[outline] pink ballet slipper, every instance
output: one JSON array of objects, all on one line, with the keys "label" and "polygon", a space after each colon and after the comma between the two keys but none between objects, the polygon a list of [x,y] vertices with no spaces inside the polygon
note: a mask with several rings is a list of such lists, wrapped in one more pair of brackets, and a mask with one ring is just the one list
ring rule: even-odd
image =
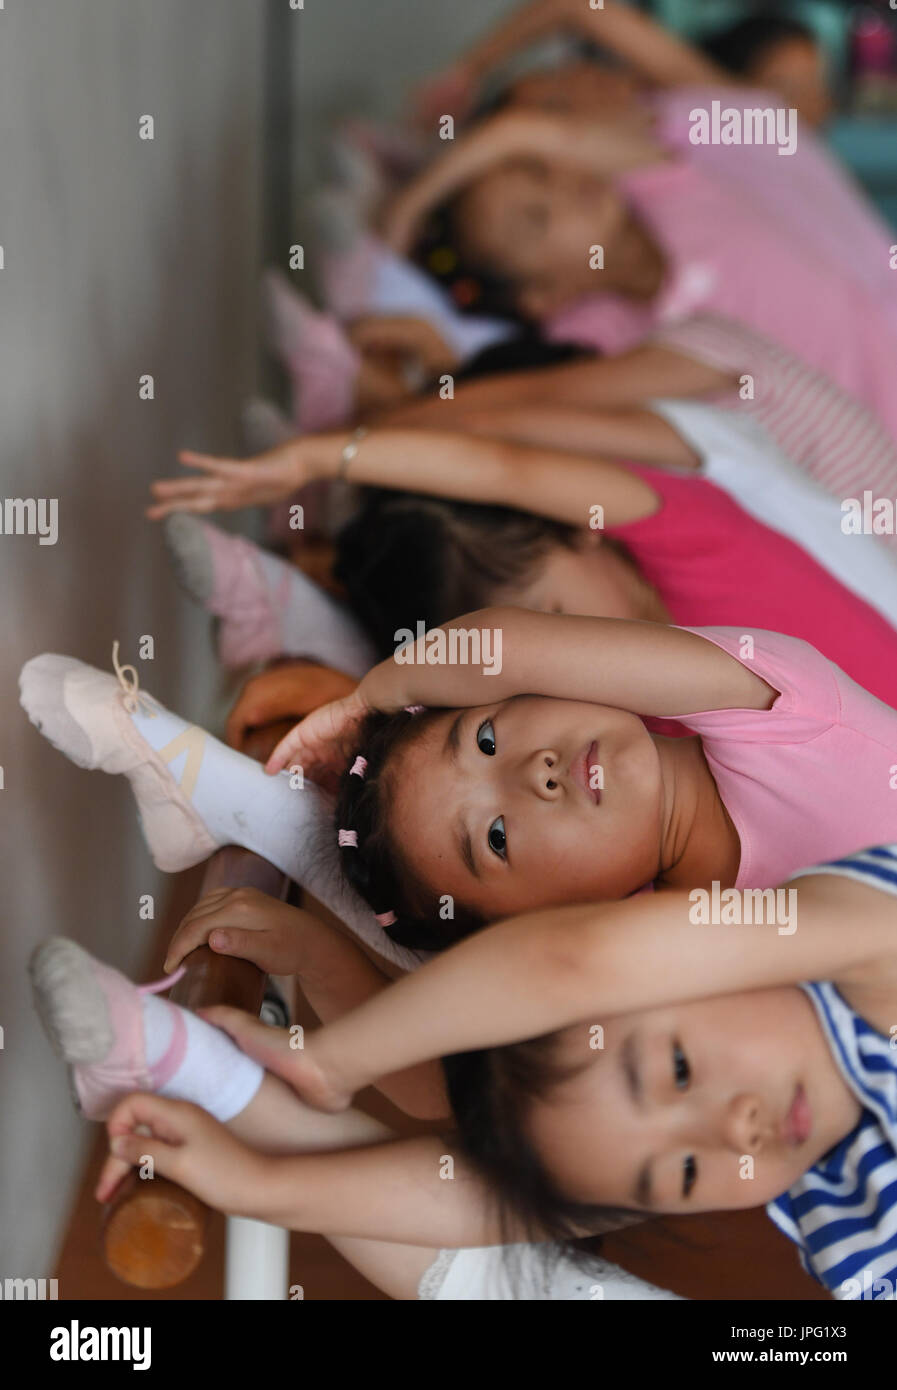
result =
[{"label": "pink ballet slipper", "polygon": [[54,1050],[70,1066],[73,1097],[77,1107],[87,1119],[104,1120],[122,1097],[135,1091],[159,1091],[179,1069],[187,1050],[187,1031],[181,1011],[172,1010],[173,1035],[164,1055],[151,1067],[146,1059],[142,996],[171,987],[183,975],[183,969],[153,985],[136,986],[119,971],[99,962],[72,940],[56,937],[40,945],[32,955],[29,966],[35,1004]]},{"label": "pink ballet slipper", "polygon": [[[154,701],[125,683],[124,676],[134,668],[118,668],[118,676],[102,672],[71,657],[46,653],[27,662],[19,675],[20,701],[32,724],[58,749],[80,767],[128,777],[140,810],[143,834],[157,867],[175,873],[208,857],[219,846],[162,757],[147,742],[131,715],[141,711],[151,716],[155,708],[171,724],[172,716]],[[181,731],[202,741],[204,732],[177,721]]]},{"label": "pink ballet slipper", "polygon": [[372,305],[381,253],[379,244],[373,236],[361,231],[350,244],[341,246],[337,238],[329,237],[318,255],[321,296],[329,311],[346,323],[372,313]]},{"label": "pink ballet slipper", "polygon": [[269,307],[273,342],[290,376],[292,388],[294,421],[301,432],[312,432],[338,427],[351,418],[354,411],[356,385],[361,359],[339,322],[331,316],[319,312],[293,288],[280,271],[268,271],[265,277],[265,295]]},{"label": "pink ballet slipper", "polygon": [[194,599],[219,618],[218,655],[225,668],[236,669],[282,654],[281,615],[289,596],[290,571],[284,563],[243,538],[231,534],[188,513],[175,513],[165,520],[165,539],[181,584]]}]

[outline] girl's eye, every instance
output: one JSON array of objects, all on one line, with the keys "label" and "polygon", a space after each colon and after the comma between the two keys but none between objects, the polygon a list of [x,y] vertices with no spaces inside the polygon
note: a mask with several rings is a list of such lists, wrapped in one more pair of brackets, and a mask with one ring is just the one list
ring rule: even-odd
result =
[{"label": "girl's eye", "polygon": [[697,1166],[696,1161],[693,1155],[688,1155],[683,1162],[683,1196],[688,1197],[692,1191],[697,1175]]},{"label": "girl's eye", "polygon": [[504,860],[506,856],[506,836],[503,817],[499,817],[490,825],[487,836],[488,843],[491,850]]},{"label": "girl's eye", "polygon": [[687,1059],[677,1040],[673,1045],[673,1070],[676,1087],[680,1089],[687,1087],[691,1077],[690,1067]]},{"label": "girl's eye", "polygon": [[491,721],[486,720],[479,726],[476,736],[477,745],[482,752],[488,756],[494,756],[496,751],[496,745],[494,729]]}]

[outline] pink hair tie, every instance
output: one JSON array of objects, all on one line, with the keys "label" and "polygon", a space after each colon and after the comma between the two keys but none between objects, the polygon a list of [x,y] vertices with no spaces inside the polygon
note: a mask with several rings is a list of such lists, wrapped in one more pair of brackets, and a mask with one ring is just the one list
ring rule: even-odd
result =
[{"label": "pink hair tie", "polygon": [[341,847],[358,847],[357,831],[351,830],[339,829],[338,834],[338,845]]},{"label": "pink hair tie", "polygon": [[375,914],[375,919],[380,926],[385,928],[395,924],[397,920],[394,911],[388,911],[387,913]]},{"label": "pink hair tie", "polygon": [[425,707],[419,704],[417,705],[411,705],[404,707],[406,712],[408,712],[412,716],[424,711]]},{"label": "pink hair tie", "polygon": [[368,765],[367,761],[363,756],[359,755],[355,759],[350,771],[349,775],[356,775],[363,779]]}]

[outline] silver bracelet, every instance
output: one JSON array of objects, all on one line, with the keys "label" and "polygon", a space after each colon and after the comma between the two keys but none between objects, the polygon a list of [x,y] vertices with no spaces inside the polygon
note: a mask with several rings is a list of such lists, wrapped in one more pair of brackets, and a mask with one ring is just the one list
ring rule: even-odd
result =
[{"label": "silver bracelet", "polygon": [[338,480],[346,480],[348,467],[357,455],[361,441],[368,435],[368,428],[359,425],[353,432],[349,440],[341,451],[340,460],[337,475]]}]

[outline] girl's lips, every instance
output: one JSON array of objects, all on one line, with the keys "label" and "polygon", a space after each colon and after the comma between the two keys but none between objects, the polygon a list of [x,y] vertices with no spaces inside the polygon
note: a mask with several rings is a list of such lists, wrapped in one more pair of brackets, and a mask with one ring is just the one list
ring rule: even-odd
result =
[{"label": "girl's lips", "polygon": [[592,741],[572,763],[569,770],[570,777],[582,786],[589,799],[596,805],[600,804],[601,798],[601,791],[599,787],[590,785],[591,769],[597,765],[598,749],[597,741]]},{"label": "girl's lips", "polygon": [[812,1130],[812,1115],[806,1093],[802,1085],[798,1083],[792,1103],[785,1118],[784,1127],[784,1137],[787,1144],[797,1146],[804,1143],[809,1137]]}]

